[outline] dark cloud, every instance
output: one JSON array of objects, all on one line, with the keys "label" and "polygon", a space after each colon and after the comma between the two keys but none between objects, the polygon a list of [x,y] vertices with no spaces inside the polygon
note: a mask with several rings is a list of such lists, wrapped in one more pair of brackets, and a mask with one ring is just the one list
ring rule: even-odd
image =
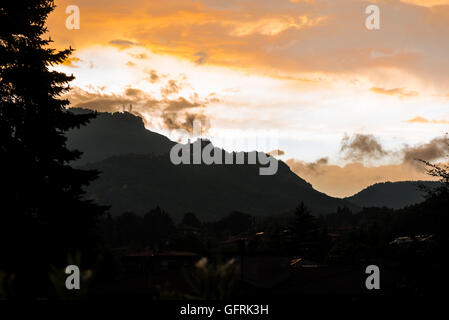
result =
[{"label": "dark cloud", "polygon": [[181,85],[175,80],[169,80],[167,84],[163,89],[162,87],[161,93],[163,96],[167,96],[169,95],[178,93],[181,88]]},{"label": "dark cloud", "polygon": [[361,161],[365,159],[379,159],[387,155],[387,152],[383,148],[378,139],[371,134],[356,134],[351,137],[345,135],[341,143],[341,147],[340,151],[345,155],[345,159],[355,161]]},{"label": "dark cloud", "polygon": [[199,65],[205,64],[208,60],[209,59],[209,55],[205,52],[203,51],[199,51],[194,54],[195,58],[195,63]]},{"label": "dark cloud", "polygon": [[313,171],[317,173],[320,166],[327,165],[328,163],[328,158],[326,157],[324,157],[319,159],[314,162],[309,163],[305,163],[305,168],[309,170],[309,171]]},{"label": "dark cloud", "polygon": [[180,97],[176,100],[170,100],[166,102],[166,106],[165,110],[168,111],[178,111],[193,108],[203,107],[206,105],[196,102],[191,102],[182,97]]},{"label": "dark cloud", "polygon": [[140,96],[144,94],[142,90],[133,88],[127,88],[125,91],[125,95],[128,96],[135,97]]},{"label": "dark cloud", "polygon": [[429,143],[419,145],[414,147],[406,146],[402,149],[403,155],[403,163],[410,163],[418,166],[421,164],[417,160],[434,161],[444,157],[448,155],[449,147],[449,140],[447,136],[432,139]]},{"label": "dark cloud", "polygon": [[71,93],[66,97],[70,100],[72,108],[73,107],[88,108],[94,110],[102,112],[114,112],[122,110],[122,104],[129,104],[134,102],[134,99],[124,96],[120,96],[111,94],[93,93],[82,90],[78,88],[72,88]]},{"label": "dark cloud", "polygon": [[76,87],[75,86],[65,98],[68,98],[72,107],[88,108],[102,112],[115,112],[123,110],[123,105],[129,106],[131,103],[133,106],[133,113],[137,113],[139,108],[141,112],[154,112],[162,109],[163,107],[161,101],[153,98],[140,89],[132,88],[127,88],[123,94],[107,94],[100,92],[88,92]]},{"label": "dark cloud", "polygon": [[367,159],[379,159],[388,155],[401,156],[403,163],[412,164],[419,167],[421,166],[417,159],[428,161],[432,161],[437,160],[447,155],[449,150],[449,140],[447,136],[434,138],[430,142],[414,146],[405,145],[400,151],[388,151],[384,149],[377,138],[370,134],[356,134],[352,137],[346,136],[342,139],[341,151],[345,156],[345,160],[360,161]]},{"label": "dark cloud", "polygon": [[133,88],[127,88],[123,94],[106,94],[99,92],[88,92],[78,88],[73,88],[70,93],[65,98],[69,99],[72,107],[86,108],[103,112],[117,112],[123,110],[123,105],[128,106],[133,104],[133,113],[137,115],[145,114],[150,115],[152,119],[162,119],[162,122],[167,129],[184,129],[190,132],[192,131],[192,122],[197,119],[201,121],[204,133],[210,128],[208,118],[204,113],[204,109],[207,107],[208,101],[190,101],[183,97],[179,97],[176,99],[171,99],[163,98],[162,100],[156,99],[139,89]]},{"label": "dark cloud", "polygon": [[189,101],[183,97],[179,97],[178,99],[174,100],[163,100],[164,107],[162,117],[164,123],[167,128],[172,130],[175,129],[183,129],[189,132],[192,132],[193,120],[201,120],[202,132],[207,132],[210,127],[208,117],[202,112],[206,106],[207,102],[203,102]]},{"label": "dark cloud", "polygon": [[152,83],[157,83],[155,82],[159,81],[160,77],[156,71],[154,70],[152,70],[147,73],[149,73],[149,77],[147,79]]},{"label": "dark cloud", "polygon": [[121,49],[125,49],[129,48],[133,46],[140,45],[136,43],[128,40],[120,39],[115,39],[110,41],[109,40],[109,44],[113,45],[120,48]]},{"label": "dark cloud", "polygon": [[145,53],[141,53],[137,54],[131,53],[130,55],[136,59],[147,59],[149,58],[147,54]]},{"label": "dark cloud", "polygon": [[201,113],[195,113],[197,114],[189,113],[181,114],[174,112],[176,113],[164,113],[162,117],[165,125],[168,129],[172,130],[177,129],[182,129],[188,132],[193,133],[193,122],[198,119],[201,123],[202,132],[207,132],[210,127],[209,122],[207,116]]}]

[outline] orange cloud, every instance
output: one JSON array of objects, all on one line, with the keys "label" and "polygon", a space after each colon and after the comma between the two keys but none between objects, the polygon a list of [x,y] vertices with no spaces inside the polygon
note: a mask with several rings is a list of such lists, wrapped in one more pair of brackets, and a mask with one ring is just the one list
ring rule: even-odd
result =
[{"label": "orange cloud", "polygon": [[417,116],[413,118],[406,121],[408,123],[421,123],[438,124],[449,124],[449,121],[447,120],[430,120],[420,116]]},{"label": "orange cloud", "polygon": [[393,96],[397,96],[401,98],[408,97],[413,97],[418,95],[419,94],[415,91],[408,91],[403,88],[398,88],[388,89],[377,87],[373,87],[369,90],[371,91],[378,94],[388,95]]},{"label": "orange cloud", "polygon": [[276,150],[273,150],[267,153],[270,155],[275,156],[280,156],[285,155],[285,152],[284,151],[279,149],[274,149]]},{"label": "orange cloud", "polygon": [[[81,15],[81,29],[68,31],[65,27],[65,7],[73,3],[68,0],[57,0],[57,9],[50,15],[48,23],[50,34],[59,47],[71,46],[80,49],[94,45],[110,45],[128,48],[137,44],[144,46],[155,53],[174,55],[201,64],[221,65],[234,68],[253,69],[269,74],[276,70],[293,74],[303,72],[342,73],[359,73],[368,69],[381,67],[402,69],[415,75],[435,79],[435,83],[442,84],[441,79],[447,80],[449,61],[443,57],[447,56],[446,36],[449,32],[449,6],[436,9],[393,1],[379,1],[382,12],[381,30],[370,32],[363,26],[366,3],[347,0],[322,2],[310,1],[282,1],[272,2],[255,0],[243,1],[228,1],[212,0],[205,2],[181,0],[166,1],[160,0],[148,1],[144,0],[116,1],[99,1],[77,0]],[[385,89],[384,94],[414,95],[414,91],[396,92]],[[428,1],[409,1],[423,6]],[[429,1],[433,4],[439,4],[443,1]]]},{"label": "orange cloud", "polygon": [[80,62],[81,60],[80,58],[73,56],[70,57],[63,62],[62,64],[69,67],[75,68],[77,67],[76,62]]},{"label": "orange cloud", "polygon": [[401,2],[403,2],[413,4],[415,5],[429,7],[441,5],[449,5],[449,0],[401,0]]},{"label": "orange cloud", "polygon": [[253,34],[267,35],[270,36],[276,35],[290,28],[299,29],[316,26],[326,19],[323,17],[316,17],[305,15],[295,17],[291,17],[287,16],[271,18],[263,18],[258,20],[246,22],[236,22],[236,28],[230,33],[239,36],[247,36]]}]

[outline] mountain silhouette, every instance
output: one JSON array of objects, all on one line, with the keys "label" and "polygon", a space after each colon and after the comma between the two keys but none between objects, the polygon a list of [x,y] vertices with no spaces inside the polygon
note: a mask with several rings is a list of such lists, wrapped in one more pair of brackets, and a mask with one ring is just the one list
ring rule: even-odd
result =
[{"label": "mountain silhouette", "polygon": [[[140,118],[129,113],[100,113],[98,117],[88,125],[70,133],[68,137],[68,145],[85,153],[82,159],[77,165],[87,169],[98,169],[101,173],[99,178],[88,187],[88,196],[103,204],[111,205],[111,213],[115,215],[128,211],[132,211],[141,214],[156,206],[164,207],[177,221],[185,212],[194,212],[203,220],[216,220],[235,210],[260,216],[287,212],[293,210],[301,200],[309,207],[314,214],[326,214],[334,211],[339,207],[347,206],[357,211],[358,207],[344,200],[332,197],[317,191],[307,182],[293,173],[285,163],[279,160],[277,173],[273,175],[259,175],[260,164],[235,164],[231,165],[219,164],[186,164],[174,165],[169,158],[169,150],[175,143],[163,136],[146,130]],[[214,152],[226,153],[222,149],[214,148]],[[244,153],[246,161],[250,155],[251,153]],[[211,143],[198,140],[194,143]]]},{"label": "mountain silhouette", "polygon": [[[67,143],[68,149],[77,149],[83,151],[82,158],[72,163],[75,165],[80,165],[92,162],[100,161],[115,155],[130,154],[153,154],[157,155],[169,152],[170,149],[175,143],[164,136],[145,129],[143,119],[127,112],[119,113],[110,113],[102,112],[86,126],[70,130],[66,135],[68,139]],[[92,110],[80,108],[70,108],[71,112],[76,114],[89,113],[93,112]]]},{"label": "mountain silhouette", "polygon": [[428,188],[436,188],[440,183],[436,181],[402,181],[400,182],[391,182],[377,183],[366,188],[354,195],[345,199],[360,207],[387,207],[395,209],[398,209],[424,201],[425,192],[420,189],[420,184]]}]

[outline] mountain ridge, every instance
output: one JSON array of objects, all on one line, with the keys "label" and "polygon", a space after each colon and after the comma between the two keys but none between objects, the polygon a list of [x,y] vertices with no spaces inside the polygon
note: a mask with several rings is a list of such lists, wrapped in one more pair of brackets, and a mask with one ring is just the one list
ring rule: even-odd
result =
[{"label": "mountain ridge", "polygon": [[[169,150],[176,143],[163,136],[146,129],[142,119],[130,113],[98,113],[98,117],[86,126],[68,133],[68,146],[72,149],[77,149],[85,153],[75,165],[82,168],[99,170],[101,174],[87,189],[87,196],[96,200],[102,204],[111,205],[111,213],[115,215],[129,210],[141,214],[157,206],[162,207],[177,219],[185,212],[193,211],[205,220],[219,219],[230,212],[236,210],[260,216],[287,212],[292,210],[302,201],[310,208],[315,215],[333,212],[339,207],[347,206],[357,211],[357,206],[345,200],[329,196],[314,189],[311,184],[295,174],[284,162],[276,160],[278,171],[275,175],[260,176],[259,171],[261,164],[242,164],[224,165],[218,164],[182,165],[174,165],[169,158]],[[85,109],[78,109],[74,112],[90,112]],[[227,153],[218,147],[213,149]],[[251,153],[245,153],[246,158]]]},{"label": "mountain ridge", "polygon": [[344,199],[361,207],[388,207],[394,209],[398,209],[421,202],[425,200],[425,193],[420,190],[419,186],[422,185],[428,188],[433,188],[439,185],[439,181],[399,181],[397,182],[387,182],[377,183],[367,187],[352,196],[343,198]]},{"label": "mountain ridge", "polygon": [[[118,154],[126,154],[130,153],[143,154],[160,154],[167,153],[175,143],[163,135],[147,130],[141,117],[128,112],[117,112],[113,113],[99,112],[96,118],[92,120],[89,124],[80,128],[73,129],[67,132],[67,145],[69,149],[77,149],[84,152],[80,159],[73,162],[72,164],[77,166],[92,162],[97,162]],[[93,111],[89,109],[77,108],[71,108],[70,111],[74,113],[88,113]]]},{"label": "mountain ridge", "polygon": [[292,210],[302,201],[316,214],[324,214],[332,212],[339,207],[347,206],[356,209],[355,205],[340,199],[330,197],[312,188],[310,184],[293,173],[286,164],[280,161],[278,171],[275,175],[259,176],[259,165],[181,165],[173,165],[167,155],[137,155],[120,155],[112,157],[97,163],[84,166],[85,169],[99,169],[102,173],[100,179],[93,182],[89,189],[91,195],[98,201],[112,204],[114,214],[126,211],[132,211],[141,214],[152,207],[161,206],[173,215],[178,216],[188,211],[193,211],[204,220],[218,219],[228,213],[235,210],[260,216],[281,213]]}]

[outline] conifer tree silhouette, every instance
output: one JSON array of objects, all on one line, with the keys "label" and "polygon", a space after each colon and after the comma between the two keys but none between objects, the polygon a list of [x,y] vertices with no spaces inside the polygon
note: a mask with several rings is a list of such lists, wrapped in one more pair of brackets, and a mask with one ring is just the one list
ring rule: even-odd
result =
[{"label": "conifer tree silhouette", "polygon": [[54,2],[49,0],[16,0],[0,2],[0,172],[2,189],[0,199],[0,270],[14,275],[13,288],[8,289],[11,295],[36,297],[49,295],[48,273],[52,266],[64,268],[67,261],[67,256],[81,253],[84,262],[88,263],[96,249],[96,225],[99,216],[105,212],[105,207],[98,206],[83,198],[83,187],[98,176],[98,172],[74,169],[69,162],[80,157],[80,151],[67,150],[65,132],[69,129],[86,124],[95,114],[74,115],[65,108],[70,102],[58,97],[69,90],[68,84],[74,77],[50,69],[68,59],[73,49],[58,51],[49,47],[51,40],[44,38],[46,31],[45,22],[48,15],[55,7]]},{"label": "conifer tree silhouette", "polygon": [[290,224],[289,228],[291,232],[290,247],[291,253],[304,255],[309,258],[310,258],[311,253],[315,248],[318,242],[319,230],[316,218],[312,215],[309,209],[305,206],[304,202],[300,202],[300,203],[295,210],[293,219]]}]

